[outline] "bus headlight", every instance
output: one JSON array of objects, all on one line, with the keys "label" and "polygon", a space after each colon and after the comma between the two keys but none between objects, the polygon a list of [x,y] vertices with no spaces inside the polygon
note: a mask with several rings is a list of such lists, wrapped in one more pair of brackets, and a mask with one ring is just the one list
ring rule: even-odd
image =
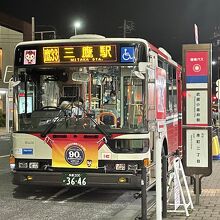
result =
[{"label": "bus headlight", "polygon": [[24,162],[22,161],[18,163],[18,167],[22,169],[23,168],[28,168],[28,162]]},{"label": "bus headlight", "polygon": [[38,169],[39,167],[39,163],[37,162],[29,162],[29,168],[32,169]]},{"label": "bus headlight", "polygon": [[138,168],[138,164],[128,164],[128,170],[131,171],[136,171]]},{"label": "bus headlight", "polygon": [[116,170],[120,170],[124,171],[126,169],[126,165],[124,164],[115,164],[115,168]]}]

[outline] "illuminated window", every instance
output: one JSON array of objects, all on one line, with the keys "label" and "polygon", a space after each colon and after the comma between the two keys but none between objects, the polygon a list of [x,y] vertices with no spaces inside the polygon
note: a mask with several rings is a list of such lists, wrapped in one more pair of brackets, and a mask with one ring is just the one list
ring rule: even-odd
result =
[{"label": "illuminated window", "polygon": [[171,112],[176,111],[177,111],[177,93],[176,76],[176,68],[173,66],[169,64],[168,68],[167,83],[167,111]]}]

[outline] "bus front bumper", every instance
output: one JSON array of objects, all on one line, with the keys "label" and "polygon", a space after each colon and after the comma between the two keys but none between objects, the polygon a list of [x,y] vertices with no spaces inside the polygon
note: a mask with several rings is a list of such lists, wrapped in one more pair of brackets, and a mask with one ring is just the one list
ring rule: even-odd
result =
[{"label": "bus front bumper", "polygon": [[[141,179],[140,175],[130,174],[120,174],[94,173],[83,173],[84,176],[86,176],[86,183],[85,185],[71,184],[67,186],[72,186],[77,187],[75,186],[94,187],[111,187],[134,188],[138,188],[140,187]],[[39,172],[19,171],[15,171],[14,169],[13,174],[13,184],[18,185],[22,185],[26,184],[33,185],[41,185],[60,186],[64,186],[67,185],[63,183],[63,178],[66,173],[62,172]],[[125,180],[126,181],[121,181],[121,180]]]}]

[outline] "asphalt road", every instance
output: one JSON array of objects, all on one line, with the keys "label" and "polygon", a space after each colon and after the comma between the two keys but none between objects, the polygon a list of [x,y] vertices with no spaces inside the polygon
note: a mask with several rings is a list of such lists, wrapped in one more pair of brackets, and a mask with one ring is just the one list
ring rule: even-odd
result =
[{"label": "asphalt road", "polygon": [[140,200],[135,200],[133,196],[136,190],[105,189],[91,188],[77,188],[33,186],[14,186],[11,182],[12,178],[8,163],[8,156],[10,152],[11,143],[9,137],[5,136],[0,136],[0,220],[36,220],[52,219],[54,220],[58,219],[69,220],[86,220],[123,219],[133,219],[139,211],[141,207],[140,204]]}]

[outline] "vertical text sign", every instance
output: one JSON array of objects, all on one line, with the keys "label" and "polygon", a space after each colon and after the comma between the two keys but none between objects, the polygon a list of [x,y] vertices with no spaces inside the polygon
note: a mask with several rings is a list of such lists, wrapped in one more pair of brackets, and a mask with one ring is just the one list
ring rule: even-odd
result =
[{"label": "vertical text sign", "polygon": [[211,146],[211,90],[211,44],[191,44],[187,45],[183,45],[183,88],[183,94],[186,94],[183,97],[183,139],[183,158],[185,170],[186,175],[202,174],[206,176],[210,175],[212,171],[212,166],[211,161],[212,157]]}]

